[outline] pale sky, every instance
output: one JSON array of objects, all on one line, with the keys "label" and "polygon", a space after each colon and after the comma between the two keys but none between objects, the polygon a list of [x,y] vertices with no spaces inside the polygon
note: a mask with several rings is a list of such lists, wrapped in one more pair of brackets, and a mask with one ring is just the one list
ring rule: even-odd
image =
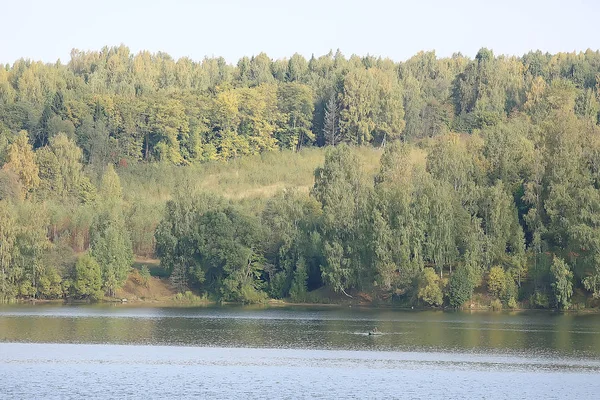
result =
[{"label": "pale sky", "polygon": [[504,0],[500,1],[468,0],[426,0],[404,1],[376,0],[296,0],[287,2],[271,0],[222,0],[218,1],[154,0],[135,1],[119,0],[88,1],[82,0],[18,0],[2,4],[2,33],[0,37],[0,63],[11,63],[20,57],[54,63],[59,58],[64,63],[68,62],[71,49],[98,50],[102,47],[125,44],[135,53],[141,50],[165,51],[175,58],[186,56],[198,61],[207,56],[224,56],[228,62],[235,63],[241,57],[265,52],[273,59],[288,57],[297,52],[307,57],[321,55],[338,48],[347,56],[352,54],[388,57],[398,61],[405,60],[421,50],[435,50],[438,56],[449,56],[456,51],[473,58],[480,47],[489,47],[497,54],[522,55],[534,48],[547,52],[597,50],[600,46],[598,24],[600,16],[600,0]]}]

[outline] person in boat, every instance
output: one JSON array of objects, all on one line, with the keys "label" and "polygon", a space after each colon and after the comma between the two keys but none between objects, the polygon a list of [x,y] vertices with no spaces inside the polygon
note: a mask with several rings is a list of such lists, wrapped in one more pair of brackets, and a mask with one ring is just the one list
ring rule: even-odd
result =
[{"label": "person in boat", "polygon": [[375,327],[369,332],[372,334],[378,334],[379,332],[377,327]]}]

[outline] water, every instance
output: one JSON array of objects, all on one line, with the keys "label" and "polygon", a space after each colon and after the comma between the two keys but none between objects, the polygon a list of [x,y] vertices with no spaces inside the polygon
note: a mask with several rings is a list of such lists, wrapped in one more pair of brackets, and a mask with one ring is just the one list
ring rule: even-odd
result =
[{"label": "water", "polygon": [[[419,312],[329,307],[300,308],[296,307],[233,307],[149,308],[104,305],[94,306],[19,305],[0,307],[0,398],[199,398],[452,398],[562,398],[569,397],[596,398],[600,392],[600,315],[582,315],[551,313],[469,313]],[[383,333],[379,336],[370,336],[366,333],[375,326]]]}]

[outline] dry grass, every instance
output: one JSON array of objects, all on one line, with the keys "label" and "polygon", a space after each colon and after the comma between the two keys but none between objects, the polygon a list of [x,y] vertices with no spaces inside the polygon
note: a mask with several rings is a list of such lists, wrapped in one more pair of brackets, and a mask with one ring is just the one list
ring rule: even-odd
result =
[{"label": "dry grass", "polygon": [[[137,205],[138,213],[136,221],[142,227],[155,227],[162,217],[163,207],[177,190],[192,194],[197,191],[210,192],[224,197],[233,201],[251,213],[260,214],[267,200],[285,188],[296,188],[303,192],[308,193],[314,182],[314,172],[317,167],[322,167],[328,148],[306,148],[299,152],[286,151],[268,152],[257,155],[241,157],[227,162],[211,162],[197,165],[182,167],[159,163],[142,163],[120,168],[118,172],[121,179],[125,199],[129,206]],[[383,149],[366,146],[353,148],[366,172],[373,177],[379,170],[379,164]],[[427,152],[412,146],[411,159],[414,164],[425,164]],[[138,247],[152,248],[152,231],[145,235],[146,239],[137,231],[136,236],[139,240]]]},{"label": "dry grass", "polygon": [[425,167],[427,158],[427,152],[421,149],[414,147],[411,150],[410,156],[410,160],[413,165],[419,165]]},{"label": "dry grass", "polygon": [[176,290],[171,285],[169,281],[165,278],[161,279],[156,277],[149,277],[145,282],[137,270],[133,270],[122,288],[117,290],[116,297],[128,299],[130,301],[138,301],[142,300],[147,301],[159,301],[157,302],[169,301],[176,294]]},{"label": "dry grass", "polygon": [[[284,151],[263,153],[259,155],[242,157],[226,162],[213,162],[185,167],[180,167],[156,163],[133,165],[119,170],[124,192],[130,201],[142,200],[158,203],[166,202],[175,190],[197,190],[208,191],[235,200],[259,200],[271,197],[281,189],[294,187],[307,192],[313,184],[315,169],[323,164],[327,148],[306,148],[299,152]],[[383,150],[367,147],[360,147],[354,149],[368,173],[375,174],[379,168],[379,160]]]}]

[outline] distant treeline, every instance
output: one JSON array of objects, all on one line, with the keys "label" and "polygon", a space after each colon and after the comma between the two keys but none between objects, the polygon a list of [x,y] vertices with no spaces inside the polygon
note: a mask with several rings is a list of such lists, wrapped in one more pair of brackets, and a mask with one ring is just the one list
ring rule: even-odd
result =
[{"label": "distant treeline", "polygon": [[63,132],[83,150],[85,163],[101,164],[143,160],[162,160],[182,165],[204,160],[225,159],[267,150],[347,142],[357,144],[380,143],[398,138],[413,139],[436,136],[449,131],[466,132],[498,124],[517,112],[540,113],[532,108],[549,87],[569,90],[576,115],[595,122],[598,118],[598,76],[600,69],[600,52],[545,54],[538,51],[519,57],[496,56],[489,50],[481,48],[474,60],[460,55],[438,59],[434,52],[420,53],[405,62],[396,63],[388,59],[354,56],[347,58],[338,52],[307,60],[297,53],[289,59],[272,60],[265,54],[240,59],[237,65],[229,65],[221,58],[209,58],[197,63],[185,57],[175,61],[168,54],[143,52],[133,55],[126,46],[120,46],[89,52],[73,50],[69,64],[51,64],[22,60],[0,69],[0,132],[4,143],[21,130],[27,131],[34,148],[45,146],[58,132]]},{"label": "distant treeline", "polygon": [[[600,292],[600,146],[599,116],[600,52],[545,54],[535,51],[520,57],[495,57],[491,51],[482,48],[473,61],[459,54],[438,60],[433,52],[421,53],[402,63],[374,57],[345,57],[339,52],[308,60],[297,54],[286,60],[271,60],[264,54],[240,60],[234,67],[217,58],[197,62],[144,52],[133,55],[124,46],[93,52],[74,51],[67,66],[20,60],[0,71],[0,297],[99,297],[113,294],[126,278],[135,253],[151,256],[156,253],[180,290],[190,287],[225,300],[260,301],[268,296],[307,299],[307,291],[324,286],[347,295],[361,291],[383,299],[460,306],[477,294],[485,294],[512,308],[521,300],[538,307],[568,307],[574,295],[578,306],[591,303]],[[191,165],[284,149],[298,150],[310,146],[331,146],[323,167],[317,168],[311,193],[288,189],[254,207],[192,190],[178,190],[157,200],[122,191],[119,176],[141,162],[157,161],[158,171],[168,174],[172,165]],[[385,148],[377,174],[369,174],[349,145],[372,145]],[[426,162],[416,162],[409,156],[416,146],[428,153]]]}]

